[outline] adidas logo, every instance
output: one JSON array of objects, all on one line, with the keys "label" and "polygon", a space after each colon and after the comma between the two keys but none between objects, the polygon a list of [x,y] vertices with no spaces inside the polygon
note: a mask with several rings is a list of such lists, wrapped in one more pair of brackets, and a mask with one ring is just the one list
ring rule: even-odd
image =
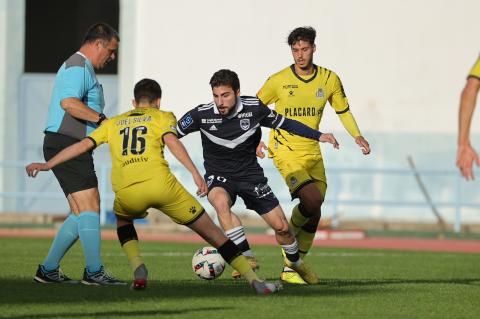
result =
[{"label": "adidas logo", "polygon": [[218,130],[216,126],[214,125],[212,125],[209,129],[210,131],[214,131]]}]

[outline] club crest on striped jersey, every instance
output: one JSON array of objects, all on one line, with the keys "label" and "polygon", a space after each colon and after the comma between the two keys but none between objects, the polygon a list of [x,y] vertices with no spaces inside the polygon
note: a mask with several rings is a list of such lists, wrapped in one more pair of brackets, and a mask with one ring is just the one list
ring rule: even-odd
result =
[{"label": "club crest on striped jersey", "polygon": [[247,130],[250,128],[250,119],[241,119],[240,122],[240,127],[244,130],[246,131]]}]

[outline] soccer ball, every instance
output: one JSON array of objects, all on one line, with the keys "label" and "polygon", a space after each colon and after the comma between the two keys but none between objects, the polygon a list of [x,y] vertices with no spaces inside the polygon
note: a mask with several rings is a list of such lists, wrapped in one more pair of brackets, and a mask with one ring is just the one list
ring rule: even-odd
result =
[{"label": "soccer ball", "polygon": [[225,268],[225,262],[224,260],[216,248],[210,247],[204,247],[197,250],[193,256],[192,261],[192,268],[196,275],[202,279],[211,280],[216,278],[220,276],[223,272]]}]

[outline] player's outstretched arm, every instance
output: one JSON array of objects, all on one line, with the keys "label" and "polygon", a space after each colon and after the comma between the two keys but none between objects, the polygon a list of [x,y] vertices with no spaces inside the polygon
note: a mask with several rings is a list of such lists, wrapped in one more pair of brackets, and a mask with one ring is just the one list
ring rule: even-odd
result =
[{"label": "player's outstretched arm", "polygon": [[471,122],[475,108],[477,96],[480,89],[480,79],[474,77],[470,77],[467,82],[462,92],[459,111],[459,126],[457,158],[456,164],[465,180],[474,180],[473,167],[474,162],[480,167],[480,160],[478,155],[470,143],[470,130]]},{"label": "player's outstretched arm", "polygon": [[477,153],[470,144],[465,145],[459,145],[457,153],[457,160],[456,165],[460,170],[461,174],[467,181],[475,179],[473,171],[473,163],[475,162],[477,166],[480,166],[480,159]]},{"label": "player's outstretched arm", "polygon": [[32,163],[26,166],[26,172],[28,176],[32,177],[36,177],[39,171],[47,171],[58,165],[75,157],[86,152],[91,149],[95,146],[94,142],[89,138],[84,138],[83,140],[76,143],[64,149],[47,162],[45,163]]},{"label": "player's outstretched arm", "polygon": [[306,125],[298,121],[286,118],[284,118],[282,124],[278,128],[282,129],[288,132],[304,137],[311,139],[318,140],[319,142],[332,144],[335,149],[339,149],[339,145],[333,134],[329,133],[322,133],[309,127]]},{"label": "player's outstretched arm", "polygon": [[179,140],[173,133],[168,133],[163,136],[164,142],[172,153],[192,175],[194,181],[198,188],[197,195],[202,197],[206,195],[208,191],[208,189],[205,181],[194,164],[189,155],[183,144]]}]

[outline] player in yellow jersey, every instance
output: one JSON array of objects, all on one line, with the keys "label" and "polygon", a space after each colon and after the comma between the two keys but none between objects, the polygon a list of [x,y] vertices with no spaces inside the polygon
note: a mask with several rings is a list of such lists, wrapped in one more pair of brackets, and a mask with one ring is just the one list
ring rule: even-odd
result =
[{"label": "player in yellow jersey", "polygon": [[63,150],[46,163],[32,163],[26,167],[27,174],[34,178],[39,171],[45,171],[94,148],[108,142],[112,161],[112,187],[115,194],[114,209],[117,219],[117,234],[134,272],[133,289],[145,289],[147,282],[147,269],[140,256],[136,231],[132,220],[145,217],[147,209],[152,207],[160,210],[170,217],[174,222],[188,226],[218,250],[224,259],[247,279],[258,294],[274,293],[282,287],[279,283],[266,282],[258,278],[239,249],[213,222],[198,201],[184,189],[171,172],[163,154],[165,144],[173,154],[189,171],[198,187],[197,195],[205,196],[207,192],[207,185],[190,158],[184,146],[177,138],[176,119],[172,112],[160,111],[161,88],[155,80],[143,79],[136,84],[134,91],[135,100],[133,102],[135,109],[107,120],[87,137]]},{"label": "player in yellow jersey", "polygon": [[[313,64],[313,55],[316,49],[315,43],[316,31],[311,27],[300,27],[292,31],[288,37],[288,41],[294,60],[294,64],[280,71],[269,78],[257,94],[260,100],[266,105],[275,104],[275,111],[288,118],[294,119],[314,129],[318,129],[326,103],[330,104],[338,115],[343,125],[361,148],[364,155],[370,154],[370,146],[361,133],[352,114],[340,79],[332,70]],[[325,197],[327,184],[321,151],[318,143],[286,132],[280,129],[271,130],[268,150],[277,168],[285,180],[293,198],[298,197],[301,202],[293,208],[290,224],[298,240],[300,255],[304,258],[312,245],[314,237],[321,215],[321,206]],[[285,282],[305,284],[305,282],[291,269],[285,266],[280,278]],[[263,158],[263,153],[259,146],[257,153]]]},{"label": "player in yellow jersey", "polygon": [[480,56],[471,70],[467,79],[467,82],[462,92],[459,111],[459,133],[458,140],[457,163],[457,167],[459,168],[462,175],[467,180],[474,180],[473,165],[474,161],[478,167],[480,165],[480,159],[477,153],[471,145],[470,142],[470,128],[471,122],[475,108],[477,96],[480,89]]}]

